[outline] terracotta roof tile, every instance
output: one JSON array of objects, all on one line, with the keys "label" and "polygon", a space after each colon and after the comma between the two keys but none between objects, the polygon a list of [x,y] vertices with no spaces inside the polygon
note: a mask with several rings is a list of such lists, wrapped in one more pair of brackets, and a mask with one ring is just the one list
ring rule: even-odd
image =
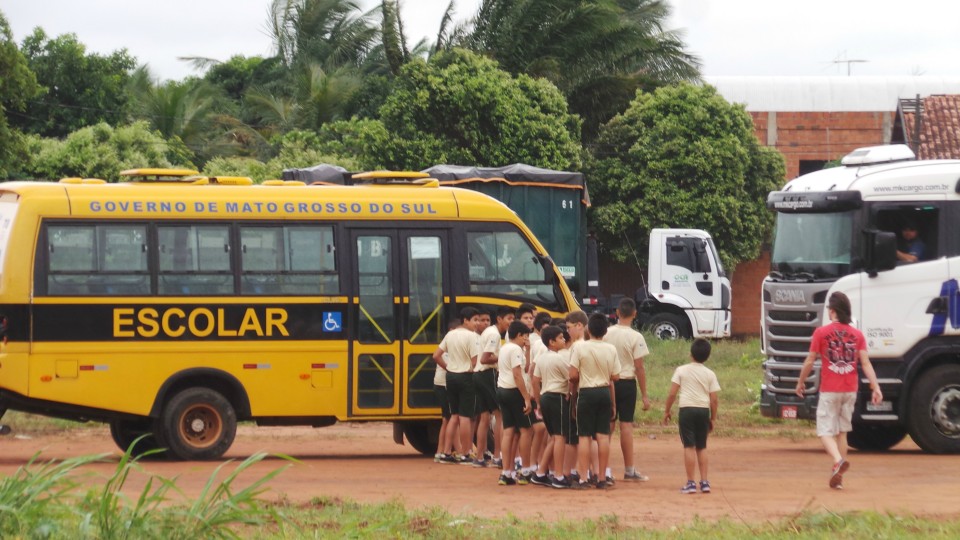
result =
[{"label": "terracotta roof tile", "polygon": [[[960,95],[936,95],[923,98],[922,115],[920,130],[920,145],[917,154],[918,159],[960,159]],[[903,117],[906,136],[912,147],[914,142],[914,131],[915,113],[904,111]]]}]

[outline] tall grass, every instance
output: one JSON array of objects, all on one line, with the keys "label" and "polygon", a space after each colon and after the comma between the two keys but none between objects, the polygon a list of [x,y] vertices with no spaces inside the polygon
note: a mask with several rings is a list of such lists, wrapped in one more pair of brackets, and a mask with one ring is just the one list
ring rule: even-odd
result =
[{"label": "tall grass", "polygon": [[83,491],[82,486],[91,484],[83,466],[110,458],[108,454],[103,454],[42,463],[37,462],[36,456],[12,475],[0,481],[0,538],[184,539],[213,538],[241,538],[241,532],[282,524],[286,518],[277,506],[264,503],[260,498],[269,482],[289,466],[276,468],[241,489],[236,486],[238,478],[251,467],[265,458],[267,454],[259,453],[241,462],[222,481],[218,479],[229,460],[216,468],[198,497],[191,502],[178,488],[175,480],[152,475],[134,499],[123,492],[130,473],[139,470],[138,460],[145,455],[133,458],[129,449],[120,458],[112,475],[102,487]]}]

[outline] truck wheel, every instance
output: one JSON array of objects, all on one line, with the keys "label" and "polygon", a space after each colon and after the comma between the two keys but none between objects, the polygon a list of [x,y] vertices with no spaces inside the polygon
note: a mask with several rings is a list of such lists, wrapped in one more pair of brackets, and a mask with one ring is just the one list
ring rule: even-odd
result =
[{"label": "truck wheel", "polygon": [[235,437],[237,424],[235,410],[229,401],[220,393],[207,388],[195,387],[183,390],[174,396],[165,406],[159,422],[160,428],[159,438],[161,443],[167,447],[170,457],[183,460],[210,460],[220,458],[232,444]]},{"label": "truck wheel", "polygon": [[402,428],[405,437],[408,443],[417,451],[424,455],[433,456],[437,450],[437,446],[439,435],[440,421],[423,421],[421,422],[404,422]]},{"label": "truck wheel", "polygon": [[[110,431],[112,439],[123,452],[130,451],[131,457],[138,457],[147,452],[163,448],[154,434],[154,422],[150,419],[137,420],[119,419],[110,422]],[[137,442],[131,450],[131,445],[140,437],[146,434],[148,435]],[[151,454],[151,457],[163,456],[163,453]]]},{"label": "truck wheel", "polygon": [[651,317],[647,327],[650,332],[659,339],[664,340],[689,339],[691,334],[687,327],[687,321],[683,320],[680,316],[670,313],[660,313]]},{"label": "truck wheel", "polygon": [[902,441],[906,435],[906,429],[899,426],[884,426],[868,424],[853,424],[853,430],[847,434],[847,441],[850,446],[859,450],[868,451],[880,451],[887,450]]},{"label": "truck wheel", "polygon": [[925,451],[938,454],[960,452],[960,365],[942,365],[933,368],[922,374],[912,390],[909,405],[910,434],[916,443]]}]

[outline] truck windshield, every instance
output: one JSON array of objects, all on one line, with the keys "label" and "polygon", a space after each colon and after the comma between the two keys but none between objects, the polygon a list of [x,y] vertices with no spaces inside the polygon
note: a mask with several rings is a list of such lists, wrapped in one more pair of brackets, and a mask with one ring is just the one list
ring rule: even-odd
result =
[{"label": "truck windshield", "polygon": [[771,259],[773,275],[777,274],[784,279],[835,279],[851,272],[851,255],[853,248],[853,211],[838,213],[778,213]]}]

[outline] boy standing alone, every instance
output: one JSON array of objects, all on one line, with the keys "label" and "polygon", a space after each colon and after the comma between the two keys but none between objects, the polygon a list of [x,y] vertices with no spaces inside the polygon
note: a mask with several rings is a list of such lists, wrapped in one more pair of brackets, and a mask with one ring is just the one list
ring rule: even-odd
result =
[{"label": "boy standing alone", "polygon": [[672,404],[679,394],[679,431],[684,450],[684,463],[688,482],[680,489],[682,494],[692,494],[697,492],[697,485],[694,479],[695,466],[699,466],[700,478],[700,492],[710,494],[711,488],[708,478],[707,436],[714,429],[714,423],[717,419],[719,383],[714,372],[703,365],[710,357],[711,345],[707,340],[698,337],[691,346],[691,361],[687,364],[677,367],[672,377],[670,390],[665,404],[664,425],[670,421]]}]

